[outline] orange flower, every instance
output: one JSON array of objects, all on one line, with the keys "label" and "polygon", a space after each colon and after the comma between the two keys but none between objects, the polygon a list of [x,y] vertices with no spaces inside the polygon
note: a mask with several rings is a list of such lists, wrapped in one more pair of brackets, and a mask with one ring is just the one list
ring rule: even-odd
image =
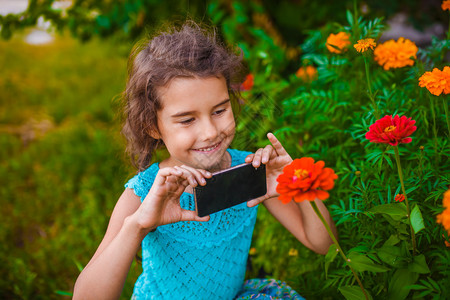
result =
[{"label": "orange flower", "polygon": [[450,10],[450,0],[445,0],[443,1],[441,6],[443,10]]},{"label": "orange flower", "polygon": [[346,48],[351,44],[350,39],[350,34],[345,32],[340,32],[337,34],[330,34],[327,39],[326,44],[327,49],[331,52],[334,53],[341,53],[347,50]]},{"label": "orange flower", "polygon": [[398,202],[403,202],[405,200],[405,196],[402,194],[397,194],[395,197],[395,201]]},{"label": "orange flower", "polygon": [[310,66],[303,66],[298,69],[296,73],[296,76],[304,81],[312,81],[316,79],[318,75],[317,70],[314,66],[308,65]]},{"label": "orange flower", "polygon": [[432,72],[425,72],[419,79],[419,87],[425,87],[429,90],[431,94],[438,96],[442,93],[446,94],[450,94],[450,67],[445,66],[442,72],[438,68],[434,68]]},{"label": "orange flower", "polygon": [[374,51],[374,59],[381,67],[382,65],[385,70],[389,70],[391,68],[401,68],[407,66],[411,66],[414,64],[414,60],[411,58],[417,59],[417,54],[418,48],[415,43],[407,39],[400,37],[397,41],[389,40],[377,46]]},{"label": "orange flower", "polygon": [[362,53],[368,50],[369,48],[373,50],[376,45],[375,41],[371,38],[367,38],[367,39],[358,40],[354,47],[358,52]]},{"label": "orange flower", "polygon": [[450,236],[450,189],[444,193],[443,206],[445,208],[443,212],[441,214],[437,215],[437,223],[442,224],[442,225],[447,231]]},{"label": "orange flower", "polygon": [[242,91],[246,91],[251,90],[254,84],[254,75],[252,74],[248,74],[245,79],[245,80],[241,85],[241,87],[240,87]]},{"label": "orange flower", "polygon": [[296,159],[290,164],[283,168],[283,173],[278,176],[277,180],[278,184],[276,190],[281,195],[277,198],[284,203],[288,203],[293,199],[297,202],[301,202],[305,200],[313,201],[317,198],[321,200],[325,200],[329,197],[329,193],[325,191],[334,188],[334,180],[338,177],[331,168],[324,168],[324,161],[319,161],[315,163],[313,158],[305,157],[300,159]]}]

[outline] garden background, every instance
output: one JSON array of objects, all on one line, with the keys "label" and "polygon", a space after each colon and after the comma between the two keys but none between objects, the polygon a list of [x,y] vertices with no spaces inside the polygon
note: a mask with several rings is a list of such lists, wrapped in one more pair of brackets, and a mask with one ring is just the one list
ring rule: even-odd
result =
[{"label": "garden background", "polygon": [[[340,243],[370,296],[375,299],[450,299],[450,253],[448,233],[436,221],[436,215],[442,212],[443,193],[449,188],[448,94],[432,95],[426,88],[418,86],[419,78],[426,72],[449,65],[449,12],[441,8],[441,1],[224,1],[164,1],[142,0],[102,1],[71,1],[32,0],[26,12],[0,16],[1,31],[0,52],[0,215],[0,299],[53,299],[70,298],[74,282],[83,266],[89,261],[104,233],[114,204],[123,190],[123,185],[135,172],[124,153],[125,142],[120,133],[120,94],[125,85],[127,57],[135,41],[165,20],[190,18],[215,24],[227,42],[237,44],[241,49],[253,81],[243,93],[245,104],[238,118],[238,135],[232,146],[254,150],[266,144],[265,132],[274,131],[293,158],[308,156],[325,162],[339,177],[326,203],[337,225]],[[301,245],[261,207],[259,213],[246,277],[266,276],[284,280],[308,299],[359,299],[362,294],[346,262],[340,259],[333,247],[326,256],[317,255]],[[385,144],[373,144],[364,138],[369,126],[382,116],[399,114],[416,120],[417,129],[412,135],[412,142],[398,145],[408,199],[415,212],[414,227],[417,248],[414,252],[404,202],[395,202],[395,196],[402,193],[393,147]],[[413,65],[386,70],[373,60],[373,50],[360,54],[350,45],[345,52],[336,53],[326,47],[327,36],[339,32],[348,32],[352,44],[362,38],[373,38],[378,45],[391,38],[407,37],[418,46]],[[31,45],[23,42],[37,22],[42,25],[51,20],[50,30],[54,40],[45,44]],[[140,264],[134,261],[121,298],[128,299],[140,270]]]}]

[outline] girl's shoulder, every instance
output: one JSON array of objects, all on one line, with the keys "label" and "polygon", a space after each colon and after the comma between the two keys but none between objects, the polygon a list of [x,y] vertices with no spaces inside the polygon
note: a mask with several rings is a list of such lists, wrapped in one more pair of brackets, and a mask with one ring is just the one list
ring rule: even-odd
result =
[{"label": "girl's shoulder", "polygon": [[125,188],[129,188],[134,190],[134,193],[138,196],[143,200],[147,194],[151,187],[159,170],[159,163],[154,163],[144,170],[138,173],[133,177],[125,184]]},{"label": "girl's shoulder", "polygon": [[234,149],[229,149],[227,150],[231,157],[232,161],[232,166],[235,165],[240,164],[245,162],[245,158],[250,154],[253,153],[249,151],[245,151]]}]

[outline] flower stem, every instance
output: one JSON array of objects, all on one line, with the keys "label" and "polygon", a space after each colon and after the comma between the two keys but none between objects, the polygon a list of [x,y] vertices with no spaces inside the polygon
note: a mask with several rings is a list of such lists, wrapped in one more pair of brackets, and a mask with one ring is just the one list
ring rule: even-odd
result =
[{"label": "flower stem", "polygon": [[369,93],[369,97],[372,103],[374,109],[374,113],[377,120],[378,119],[380,118],[380,114],[378,110],[378,106],[376,104],[372,91],[369,72],[369,64],[368,64],[366,56],[363,53],[363,58],[364,60],[366,77]]},{"label": "flower stem", "polygon": [[434,142],[434,146],[436,161],[436,168],[438,165],[438,145],[437,134],[436,121],[435,106],[434,99],[430,94],[429,96],[431,109],[433,121],[433,127]]},{"label": "flower stem", "polygon": [[448,107],[447,102],[445,97],[442,98],[442,99],[445,113],[447,125],[448,131],[448,136],[450,139],[450,123],[449,118]]},{"label": "flower stem", "polygon": [[[449,22],[449,27],[447,33],[447,40],[449,40],[450,38],[450,19]],[[450,16],[450,11],[449,14]]]},{"label": "flower stem", "polygon": [[404,184],[403,175],[401,166],[399,153],[398,146],[394,146],[394,149],[397,167],[401,185],[402,191],[405,198],[405,200],[407,211],[407,215],[410,227],[412,241],[413,251],[413,255],[417,254],[416,253],[416,245],[414,229],[413,229],[411,221],[411,215],[410,217],[411,212]]},{"label": "flower stem", "polygon": [[340,254],[351,270],[363,293],[366,299],[366,300],[370,299],[369,298],[364,288],[362,283],[354,269],[353,269],[349,263],[350,261],[346,256],[339,244],[330,227],[321,213],[319,209],[314,201],[309,201],[313,209],[325,227],[329,235],[336,247]]}]

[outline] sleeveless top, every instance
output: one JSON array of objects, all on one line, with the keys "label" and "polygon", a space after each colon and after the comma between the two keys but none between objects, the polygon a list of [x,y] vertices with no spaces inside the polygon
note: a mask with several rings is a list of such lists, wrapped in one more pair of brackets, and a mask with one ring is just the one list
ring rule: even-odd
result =
[{"label": "sleeveless top", "polygon": [[[133,293],[133,299],[234,299],[242,287],[245,275],[247,259],[257,214],[257,207],[248,208],[246,202],[210,215],[209,222],[183,221],[158,227],[155,232],[151,232],[142,240],[142,262],[143,272],[136,281]],[[159,169],[159,163],[154,163],[147,169],[139,173],[127,182],[126,187],[133,189],[135,194],[143,201],[151,187]],[[250,152],[227,149],[232,161],[231,166],[244,163],[245,158]],[[189,193],[183,193],[180,198],[180,204],[183,209],[195,210],[195,204],[193,195]]]}]

